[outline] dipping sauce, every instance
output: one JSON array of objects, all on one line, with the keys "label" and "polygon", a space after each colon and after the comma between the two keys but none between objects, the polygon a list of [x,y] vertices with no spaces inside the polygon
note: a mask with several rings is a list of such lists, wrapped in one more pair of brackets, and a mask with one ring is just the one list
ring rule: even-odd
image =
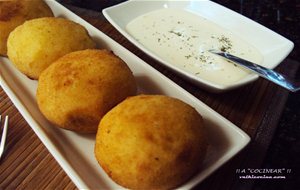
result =
[{"label": "dipping sauce", "polygon": [[184,10],[171,8],[166,8],[147,13],[138,17],[133,20],[126,26],[126,30],[141,44],[167,62],[200,78],[215,84],[226,86],[238,81],[247,76],[249,72],[226,60],[210,53],[206,50],[217,49],[230,53],[245,59],[260,64],[263,58],[259,51],[227,30],[204,18],[190,12]]}]

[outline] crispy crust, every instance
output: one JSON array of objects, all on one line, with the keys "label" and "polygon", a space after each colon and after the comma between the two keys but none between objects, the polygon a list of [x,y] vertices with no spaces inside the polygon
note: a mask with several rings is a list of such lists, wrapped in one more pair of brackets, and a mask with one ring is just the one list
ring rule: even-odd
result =
[{"label": "crispy crust", "polygon": [[56,60],[66,54],[74,51],[92,48],[95,48],[96,44],[90,37],[84,27],[72,21],[62,18],[47,17],[43,18],[40,18],[27,21],[23,24],[17,27],[9,36],[7,45],[9,58],[19,70],[30,78],[34,79],[38,79],[41,72],[54,62]]},{"label": "crispy crust", "polygon": [[7,53],[7,39],[10,33],[11,32],[18,26],[22,24],[27,20],[34,19],[32,18],[48,17],[52,17],[53,15],[52,11],[51,10],[44,1],[40,0],[32,0],[28,1],[20,0],[13,0],[9,1],[0,1],[0,55],[4,55],[4,57]]},{"label": "crispy crust", "polygon": [[132,189],[170,189],[178,186],[184,183],[198,171],[199,167],[205,156],[207,147],[205,130],[202,118],[195,109],[180,100],[160,95],[141,95],[128,98],[106,114],[100,123],[96,138],[95,153],[96,158],[101,166],[112,179],[122,186]]},{"label": "crispy crust", "polygon": [[37,92],[37,99],[38,105],[42,113],[52,122],[62,128],[79,132],[88,133],[95,133],[97,129],[100,120],[106,112],[123,100],[128,96],[133,96],[136,92],[136,86],[134,77],[126,63],[112,53],[106,50],[83,50],[68,54],[59,59],[45,70],[41,75],[39,80]]}]

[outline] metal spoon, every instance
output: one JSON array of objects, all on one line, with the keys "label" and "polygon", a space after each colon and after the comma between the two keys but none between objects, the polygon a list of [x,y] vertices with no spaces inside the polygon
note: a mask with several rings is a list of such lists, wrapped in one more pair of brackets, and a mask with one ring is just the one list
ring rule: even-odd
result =
[{"label": "metal spoon", "polygon": [[239,65],[256,73],[262,77],[276,84],[293,92],[300,90],[300,80],[294,79],[279,73],[271,69],[269,69],[251,62],[222,51],[218,50],[210,50],[208,51],[212,53],[225,58],[226,59],[231,61]]}]

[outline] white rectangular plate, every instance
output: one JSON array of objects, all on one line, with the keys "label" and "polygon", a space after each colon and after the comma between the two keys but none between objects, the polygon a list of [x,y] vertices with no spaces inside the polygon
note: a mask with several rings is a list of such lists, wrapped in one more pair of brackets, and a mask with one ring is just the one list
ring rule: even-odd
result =
[{"label": "white rectangular plate", "polygon": [[[79,189],[117,189],[121,188],[109,178],[98,164],[94,156],[94,151],[95,135],[83,135],[60,129],[55,127],[45,119],[39,110],[36,101],[35,96],[37,85],[37,81],[31,80],[19,72],[7,58],[0,57],[0,84],[20,112],[47,148]],[[156,94],[163,94],[177,98],[182,100],[196,108],[198,112],[203,115],[209,134],[210,147],[201,171],[189,181],[180,188],[185,189],[189,189],[200,182],[241,150],[250,140],[248,136],[237,127],[197,99],[163,75],[158,72],[133,54],[111,39],[103,33],[65,8],[55,1],[47,1],[56,16],[67,18],[79,23],[85,27],[93,38],[98,42],[99,47],[110,49],[127,63],[133,72],[137,81],[139,93]]]},{"label": "white rectangular plate", "polygon": [[118,30],[129,40],[143,51],[179,74],[183,77],[197,85],[212,92],[220,92],[239,87],[257,79],[258,75],[254,74],[250,74],[240,80],[228,85],[221,85],[200,78],[189,72],[185,71],[165,60],[146,48],[129,34],[126,29],[128,23],[139,16],[155,10],[166,8],[175,8],[191,12],[216,24],[222,28],[231,32],[235,36],[254,47],[262,54],[263,58],[261,65],[270,68],[275,68],[290,52],[294,46],[293,42],[287,39],[259,24],[239,14],[213,2],[205,0],[189,0],[179,1],[161,0],[163,1],[132,0],[104,9],[103,14],[114,27]]}]

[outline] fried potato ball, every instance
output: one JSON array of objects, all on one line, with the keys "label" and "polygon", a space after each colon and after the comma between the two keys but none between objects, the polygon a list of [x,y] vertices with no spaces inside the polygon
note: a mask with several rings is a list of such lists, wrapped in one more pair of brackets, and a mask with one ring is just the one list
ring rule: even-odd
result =
[{"label": "fried potato ball", "polygon": [[9,58],[22,73],[33,79],[38,79],[41,72],[49,66],[53,62],[62,56],[68,53],[79,50],[95,48],[95,42],[90,37],[84,27],[72,21],[66,19],[46,17],[27,21],[23,24],[17,27],[14,31],[10,33],[7,44]]},{"label": "fried potato ball", "polygon": [[108,175],[117,183],[129,189],[168,189],[176,187],[184,183],[197,172],[205,156],[207,147],[206,134],[201,115],[191,106],[177,99],[161,95],[139,95],[128,98],[119,104],[106,114],[100,122],[98,131],[96,136],[95,155],[99,163]]},{"label": "fried potato ball", "polygon": [[108,50],[89,50],[91,49],[73,52],[66,55],[56,61],[45,70],[41,74],[38,84],[37,93],[37,102],[40,109],[44,116],[59,127],[66,129],[84,133],[96,133],[100,119],[112,108],[128,96],[136,95],[136,86],[135,79],[131,71],[125,62]]},{"label": "fried potato ball", "polygon": [[43,0],[9,0],[5,1],[0,1],[0,55],[2,55],[6,56],[7,52],[7,39],[11,31],[12,31],[18,26],[22,24],[27,20],[43,17],[49,17],[53,16],[53,14],[51,10]]}]

